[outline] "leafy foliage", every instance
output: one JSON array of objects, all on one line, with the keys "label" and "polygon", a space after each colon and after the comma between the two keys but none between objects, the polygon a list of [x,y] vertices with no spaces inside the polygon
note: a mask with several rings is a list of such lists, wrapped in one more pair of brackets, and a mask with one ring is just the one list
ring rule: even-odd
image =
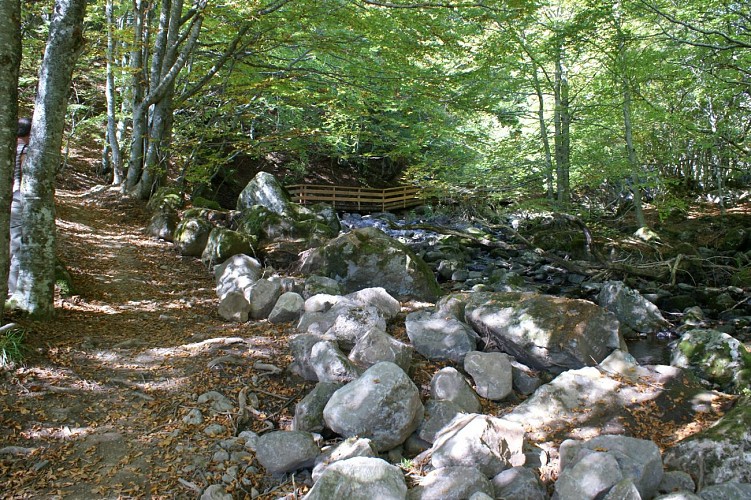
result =
[{"label": "leafy foliage", "polygon": [[[747,15],[734,3],[689,1],[679,9],[666,0],[622,4],[584,0],[488,3],[451,7],[399,8],[399,1],[385,7],[355,0],[320,2],[295,0],[276,4],[229,2],[207,5],[198,44],[176,82],[167,174],[190,186],[207,186],[215,179],[242,178],[247,167],[280,157],[292,183],[332,163],[366,182],[408,182],[452,186],[486,186],[517,197],[541,197],[556,179],[556,150],[562,132],[555,127],[561,104],[555,104],[557,63],[563,65],[570,98],[563,106],[570,117],[570,183],[580,200],[590,190],[635,183],[653,193],[652,203],[665,205],[665,214],[686,191],[747,184],[751,154],[749,143],[751,104],[747,91],[751,56]],[[104,120],[103,86],[106,24],[102,0],[93,3],[87,22],[88,47],[75,87],[69,117],[73,133],[97,132]],[[115,1],[115,79],[123,128],[127,133],[131,75],[128,52],[134,48],[131,3]],[[48,21],[44,9],[34,2],[24,5],[23,19],[25,54],[21,89],[32,90]],[[631,114],[637,171],[629,164],[623,122],[624,84],[632,95]],[[234,41],[238,44],[213,78],[203,81]],[[210,190],[180,188],[184,191],[210,195]]]},{"label": "leafy foliage", "polygon": [[13,325],[8,325],[0,333],[0,367],[4,368],[23,361],[25,356],[26,348],[24,341],[26,333],[25,329],[19,326]]}]

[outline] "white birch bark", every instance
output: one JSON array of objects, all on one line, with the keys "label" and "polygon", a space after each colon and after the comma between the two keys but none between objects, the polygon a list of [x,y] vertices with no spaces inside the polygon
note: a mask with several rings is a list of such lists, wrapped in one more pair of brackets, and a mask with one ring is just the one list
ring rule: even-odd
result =
[{"label": "white birch bark", "polygon": [[111,155],[111,165],[113,172],[113,177],[112,184],[116,186],[122,182],[123,172],[121,153],[117,132],[117,108],[115,82],[114,74],[115,62],[114,18],[113,9],[113,0],[106,0],[105,8],[106,24],[107,22],[106,79],[107,127],[107,141]]},{"label": "white birch bark", "polygon": [[49,318],[54,314],[55,243],[54,179],[56,168],[59,164],[67,104],[74,66],[84,44],[82,29],[86,0],[55,0],[49,36],[41,66],[30,139],[29,151],[23,166],[21,187],[22,219],[23,229],[21,250],[19,254],[19,272],[17,288],[11,299],[15,306],[35,317]]}]

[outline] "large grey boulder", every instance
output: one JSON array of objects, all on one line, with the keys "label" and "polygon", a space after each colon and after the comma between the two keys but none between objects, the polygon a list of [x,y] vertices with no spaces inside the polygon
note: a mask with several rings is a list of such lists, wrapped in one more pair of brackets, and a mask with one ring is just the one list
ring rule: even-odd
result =
[{"label": "large grey boulder", "polygon": [[717,400],[717,395],[707,390],[692,376],[677,368],[663,365],[645,366],[623,364],[618,368],[619,363],[605,361],[598,367],[587,367],[562,373],[550,382],[542,386],[531,396],[503,417],[526,427],[530,440],[541,441],[587,436],[583,434],[572,434],[572,429],[595,429],[607,433],[613,424],[618,428],[631,421],[634,412],[642,410],[647,403],[661,412],[664,424],[683,425],[685,416],[699,411],[712,411],[712,402]]},{"label": "large grey boulder", "polygon": [[665,471],[662,479],[658,487],[658,493],[663,494],[679,491],[695,492],[696,488],[695,482],[688,472],[672,470],[670,471]]},{"label": "large grey boulder", "polygon": [[567,500],[571,499],[584,500],[592,500],[603,497],[613,486],[623,479],[622,472],[615,457],[605,452],[594,452],[585,456],[571,466],[561,471],[555,485],[555,491],[552,500]]},{"label": "large grey boulder", "polygon": [[603,498],[603,500],[642,500],[643,497],[639,493],[638,489],[634,483],[630,478],[625,477],[613,486]]},{"label": "large grey boulder", "polygon": [[434,275],[425,262],[405,245],[372,226],[343,234],[331,240],[324,245],[304,253],[299,262],[299,270],[305,274],[321,274],[335,279],[340,282],[345,292],[349,293],[369,287],[382,287],[391,295],[399,300],[415,299],[433,301],[439,297],[441,292]]},{"label": "large grey boulder", "polygon": [[415,311],[407,315],[405,322],[406,332],[416,351],[431,360],[448,360],[461,363],[467,353],[476,349],[476,333],[466,324],[454,318],[436,314],[432,314],[428,311]]},{"label": "large grey boulder", "polygon": [[343,349],[349,350],[369,331],[374,329],[385,331],[386,327],[386,323],[385,319],[377,308],[372,306],[346,306],[342,302],[327,312],[328,316],[333,317],[333,324],[323,333],[337,340]]},{"label": "large grey boulder", "polygon": [[371,306],[376,308],[387,321],[396,317],[401,312],[401,305],[399,301],[392,296],[382,287],[369,287],[347,294],[345,298],[360,306]]},{"label": "large grey boulder", "polygon": [[504,353],[472,351],[465,356],[464,363],[464,370],[472,377],[475,384],[475,389],[478,395],[486,399],[500,401],[507,397],[512,391],[512,366],[508,355]]},{"label": "large grey boulder", "polygon": [[[337,293],[325,293],[321,292],[307,297],[304,306],[304,311],[307,313],[317,313],[326,312],[336,305],[341,304],[351,307],[355,305],[343,296]],[[327,327],[322,330],[328,329]]]},{"label": "large grey boulder", "polygon": [[696,476],[697,464],[701,464],[701,477],[694,477],[704,485],[712,485],[727,482],[751,483],[751,468],[748,464],[748,458],[751,454],[751,396],[746,395],[739,398],[734,407],[729,411],[713,426],[678,443],[664,452],[663,463],[670,469],[680,470]]},{"label": "large grey boulder", "polygon": [[706,487],[699,492],[699,496],[704,500],[750,499],[751,499],[751,483],[727,482],[728,483],[718,484]]},{"label": "large grey boulder", "polygon": [[311,355],[314,346],[325,339],[322,336],[313,334],[302,334],[292,337],[289,343],[290,350],[293,360],[289,367],[291,372],[309,381],[318,381],[318,377],[314,368],[311,362]]},{"label": "large grey boulder", "polygon": [[404,442],[417,427],[422,419],[424,410],[418,389],[403,370],[393,363],[381,362],[374,365],[363,373],[361,377],[346,385],[334,393],[324,409],[324,419],[328,428],[345,437],[359,436],[371,439],[378,452],[388,450]]},{"label": "large grey boulder", "polygon": [[278,299],[268,317],[269,323],[275,324],[291,322],[297,322],[302,314],[304,306],[304,301],[301,295],[295,292],[288,291],[282,294]]},{"label": "large grey boulder", "polygon": [[619,331],[618,321],[613,314],[588,301],[527,293],[509,292],[505,293],[476,293],[469,296],[465,309],[466,321],[488,344],[510,354],[523,363],[533,368],[557,373],[598,363],[615,349],[625,349],[625,342]]},{"label": "large grey boulder", "polygon": [[439,433],[445,427],[463,410],[459,405],[448,400],[430,399],[425,405],[425,417],[417,429],[418,437],[424,441],[432,444]]},{"label": "large grey boulder", "polygon": [[205,247],[201,255],[201,259],[203,263],[209,266],[221,263],[233,255],[242,254],[250,254],[254,253],[255,240],[250,236],[222,227],[214,227],[209,234]]},{"label": "large grey boulder", "polygon": [[[503,417],[526,427],[534,440],[546,439],[570,426],[583,427],[595,427],[602,425],[614,415],[619,416],[623,414],[623,405],[619,399],[618,392],[622,385],[619,381],[607,376],[593,366],[576,370],[570,370],[559,375],[549,383],[542,386],[531,396]],[[583,408],[590,410],[585,412],[579,410]]]},{"label": "large grey boulder", "polygon": [[399,341],[381,330],[375,328],[368,331],[361,337],[360,337],[348,356],[351,361],[357,365],[362,367],[367,368],[381,361],[388,361],[396,364],[406,372],[408,372],[411,363],[413,347],[409,345]]},{"label": "large grey boulder", "polygon": [[281,185],[272,174],[265,172],[259,172],[246,186],[238,197],[236,210],[242,211],[250,208],[255,205],[259,205],[264,207],[275,213],[280,214],[284,213],[292,203],[289,196]]},{"label": "large grey boulder", "polygon": [[[313,334],[323,335],[337,340],[342,348],[346,350],[352,349],[359,339],[372,329],[386,330],[386,320],[378,309],[373,306],[361,306],[345,298],[333,298],[329,309],[305,311],[300,318],[297,325],[298,331]],[[320,296],[315,296],[307,300],[306,304],[314,299]]]},{"label": "large grey boulder", "polygon": [[522,363],[519,362],[512,358],[510,362],[512,367],[512,385],[513,389],[526,396],[533,394],[543,383],[540,372],[533,370]]},{"label": "large grey boulder", "polygon": [[476,467],[487,477],[492,477],[508,468],[525,464],[524,445],[524,430],[519,424],[500,418],[477,414],[460,414],[438,434],[432,447],[428,452],[431,457],[431,462],[434,467],[463,466]]},{"label": "large grey boulder", "polygon": [[242,291],[231,291],[222,295],[218,308],[218,312],[219,316],[228,321],[238,322],[243,323],[248,321],[250,314],[251,307]]},{"label": "large grey boulder", "polygon": [[267,318],[273,309],[282,292],[282,287],[280,282],[276,280],[261,279],[244,289],[246,299],[250,305],[250,317],[255,320]]},{"label": "large grey boulder", "polygon": [[202,218],[194,217],[192,218],[186,218],[180,221],[174,233],[174,244],[180,254],[186,256],[200,257],[205,249],[210,233],[213,228],[213,224]]},{"label": "large grey boulder", "polygon": [[404,500],[407,495],[407,486],[402,473],[400,469],[379,458],[363,457],[356,457],[332,463],[323,473],[303,499],[308,500],[355,499]]},{"label": "large grey boulder", "polygon": [[460,500],[467,499],[477,492],[481,492],[493,498],[494,494],[493,485],[485,475],[478,468],[463,466],[449,466],[435,469],[419,479],[418,485],[410,490],[408,496],[409,500]]},{"label": "large grey boulder", "polygon": [[689,369],[698,376],[715,384],[727,392],[739,392],[751,386],[751,352],[738,340],[727,334],[716,330],[704,329],[694,329],[684,333],[673,349],[671,359],[671,365]]},{"label": "large grey boulder", "polygon": [[175,232],[179,223],[179,217],[174,210],[163,210],[165,211],[160,211],[153,215],[148,224],[146,230],[146,234],[155,238],[169,242],[173,242]]},{"label": "large grey boulder", "polygon": [[577,463],[589,455],[595,453],[604,453],[614,457],[622,478],[632,480],[642,498],[650,498],[656,494],[663,475],[663,466],[660,451],[655,442],[619,435],[602,435],[587,441],[567,440],[562,443],[559,449],[560,457],[560,477],[564,476],[566,469],[575,467]]},{"label": "large grey boulder", "polygon": [[521,466],[517,466],[503,471],[492,478],[496,498],[520,499],[529,500],[547,500],[548,496],[547,491],[536,474],[531,469]]},{"label": "large grey boulder", "polygon": [[234,291],[242,293],[248,287],[260,279],[263,273],[263,268],[259,261],[254,258],[244,254],[238,254],[232,256],[219,265],[215,266],[214,271],[217,285],[216,290],[217,296],[221,299],[228,293]]},{"label": "large grey boulder", "polygon": [[430,394],[433,399],[450,401],[457,405],[463,411],[469,413],[478,413],[481,409],[481,405],[476,393],[469,384],[464,376],[453,367],[447,367],[440,370],[433,375],[430,384]]},{"label": "large grey boulder", "polygon": [[299,469],[313,467],[315,459],[319,454],[320,450],[311,433],[298,431],[274,431],[260,436],[256,442],[256,457],[260,464],[271,474],[275,474],[291,472]]},{"label": "large grey boulder", "polygon": [[325,424],[323,417],[323,409],[335,391],[342,387],[343,383],[325,382],[320,382],[295,406],[295,412],[292,424],[292,430],[301,431],[314,432],[319,433],[323,431]]},{"label": "large grey boulder", "polygon": [[668,322],[662,315],[656,305],[646,299],[636,290],[629,288],[621,281],[608,281],[602,287],[598,296],[598,304],[614,314],[622,326],[634,332],[642,334],[655,333],[669,326]]},{"label": "large grey boulder", "polygon": [[359,370],[347,357],[339,348],[335,341],[323,340],[312,346],[310,357],[310,364],[314,371],[318,380],[324,382],[348,382],[356,379],[359,375]]},{"label": "large grey boulder", "polygon": [[377,457],[376,450],[372,447],[372,442],[368,439],[353,437],[345,440],[335,445],[325,447],[317,458],[312,473],[313,480],[317,481],[320,477],[331,464],[339,461],[357,457]]}]

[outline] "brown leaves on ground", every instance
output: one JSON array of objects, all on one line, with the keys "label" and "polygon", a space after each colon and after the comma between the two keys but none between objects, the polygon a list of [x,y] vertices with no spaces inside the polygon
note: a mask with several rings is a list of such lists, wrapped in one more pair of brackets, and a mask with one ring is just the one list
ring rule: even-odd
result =
[{"label": "brown leaves on ground", "polygon": [[[290,422],[295,402],[304,395],[305,383],[253,368],[256,361],[283,367],[288,364],[287,329],[263,323],[238,325],[224,322],[217,316],[213,277],[198,260],[179,256],[171,244],[146,238],[142,233],[148,219],[143,205],[123,198],[114,189],[98,187],[84,192],[58,191],[57,200],[59,256],[73,276],[74,296],[57,298],[55,321],[44,323],[12,318],[28,329],[29,356],[24,366],[0,374],[0,399],[3,409],[0,424],[0,480],[3,486],[1,498],[195,497],[187,483],[201,487],[220,480],[223,470],[209,462],[217,440],[236,432],[233,414],[212,416],[206,411],[204,426],[214,421],[227,427],[226,436],[209,437],[181,420],[196,403],[197,395],[216,389],[235,403],[242,388],[250,385],[258,397],[261,410],[250,422],[247,429],[258,431]],[[234,356],[240,363],[209,363],[223,356]],[[211,339],[239,337],[243,342],[203,342]],[[239,498],[246,495],[239,485],[233,485]],[[261,470],[253,483],[262,486]],[[252,386],[251,380],[259,380],[259,387]]]}]

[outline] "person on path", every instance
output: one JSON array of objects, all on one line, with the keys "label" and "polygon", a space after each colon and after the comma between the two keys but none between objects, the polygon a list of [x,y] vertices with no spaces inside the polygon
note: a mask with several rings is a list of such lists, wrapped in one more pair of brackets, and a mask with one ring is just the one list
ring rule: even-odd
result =
[{"label": "person on path", "polygon": [[20,118],[18,122],[16,155],[13,179],[13,195],[11,207],[10,228],[10,255],[11,259],[8,286],[8,290],[9,296],[15,292],[19,270],[19,258],[18,253],[21,246],[21,237],[22,233],[21,218],[21,200],[20,191],[22,172],[22,166],[25,159],[28,148],[31,129],[31,120],[28,118]]}]

